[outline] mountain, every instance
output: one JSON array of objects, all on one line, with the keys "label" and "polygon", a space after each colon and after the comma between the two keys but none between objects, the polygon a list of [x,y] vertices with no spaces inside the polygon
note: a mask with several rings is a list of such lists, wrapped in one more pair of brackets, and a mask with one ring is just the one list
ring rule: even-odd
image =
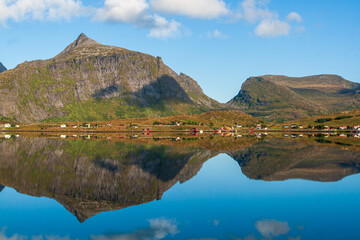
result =
[{"label": "mountain", "polygon": [[145,203],[160,199],[165,192],[178,182],[183,183],[195,176],[205,161],[217,155],[209,150],[198,148],[188,148],[157,145],[147,145],[132,143],[116,143],[108,141],[98,141],[84,140],[66,141],[44,138],[21,138],[0,141],[0,149],[1,153],[0,160],[0,183],[13,188],[22,193],[34,196],[43,196],[55,199],[82,222],[91,217],[103,211],[111,211]]},{"label": "mountain", "polygon": [[224,107],[221,104],[205,95],[199,85],[191,78],[184,74],[178,74],[164,64],[160,57],[156,58],[150,55],[117,47],[102,45],[82,34],[77,39],[52,59],[27,62],[21,64],[14,69],[7,71],[0,76],[0,112],[4,117],[23,122],[37,122],[45,120],[54,121],[69,121],[77,120],[91,121],[150,116],[154,117],[179,114],[199,113]]},{"label": "mountain", "polygon": [[5,66],[0,62],[0,73],[1,73],[7,70]]},{"label": "mountain", "polygon": [[346,80],[340,76],[334,75],[321,75],[297,78],[284,76],[266,75],[267,76],[253,77],[249,78],[243,85],[237,96],[227,103],[227,106],[243,110],[255,117],[259,117],[265,120],[274,121],[292,120],[292,119],[308,117],[309,116],[336,112],[360,108],[360,84]]},{"label": "mountain", "polygon": [[[336,146],[329,144],[325,144],[314,142],[306,142],[294,140],[277,138],[271,138],[253,145],[243,150],[230,152],[229,155],[235,159],[239,164],[243,173],[248,177],[252,179],[257,179],[267,181],[283,181],[289,179],[305,179],[314,181],[329,182],[338,181],[350,175],[357,174],[360,172],[360,152],[352,150],[346,145],[343,147]],[[322,143],[327,141],[318,141]]]}]

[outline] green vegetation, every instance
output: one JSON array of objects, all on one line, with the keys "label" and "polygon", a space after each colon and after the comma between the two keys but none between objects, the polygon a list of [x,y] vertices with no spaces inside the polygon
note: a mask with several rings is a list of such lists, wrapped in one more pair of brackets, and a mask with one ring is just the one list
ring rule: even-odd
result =
[{"label": "green vegetation", "polygon": [[354,116],[338,116],[340,117],[336,117],[335,120],[341,120],[351,118]]},{"label": "green vegetation", "polygon": [[321,118],[319,119],[318,119],[314,122],[318,123],[322,123],[327,122],[334,120],[331,118]]}]

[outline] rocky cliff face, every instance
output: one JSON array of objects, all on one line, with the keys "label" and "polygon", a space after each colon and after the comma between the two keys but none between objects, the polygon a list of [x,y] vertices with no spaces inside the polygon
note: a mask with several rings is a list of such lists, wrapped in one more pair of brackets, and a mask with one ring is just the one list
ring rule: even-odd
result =
[{"label": "rocky cliff face", "polygon": [[21,64],[14,69],[7,71],[0,76],[0,113],[5,117],[14,119],[23,122],[41,121],[46,119],[57,120],[103,120],[133,117],[158,116],[177,114],[199,113],[213,109],[222,108],[221,104],[206,96],[194,80],[183,74],[178,75],[163,63],[161,58],[116,47],[102,45],[82,34],[62,52],[52,59],[27,62]]},{"label": "rocky cliff face", "polygon": [[0,73],[1,73],[7,70],[5,66],[0,62]]},{"label": "rocky cliff face", "polygon": [[333,75],[321,75],[299,78],[294,78],[283,76],[277,76],[267,75],[269,76],[253,77],[249,78],[243,85],[238,95],[226,104],[230,107],[234,107],[243,110],[256,117],[260,117],[266,120],[277,121],[289,120],[327,113],[331,113],[360,108],[360,84],[348,81],[339,76]]}]

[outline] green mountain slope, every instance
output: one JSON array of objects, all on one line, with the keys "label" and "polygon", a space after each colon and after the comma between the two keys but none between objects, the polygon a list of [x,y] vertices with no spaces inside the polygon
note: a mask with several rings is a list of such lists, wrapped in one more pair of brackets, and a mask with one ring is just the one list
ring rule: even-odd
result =
[{"label": "green mountain slope", "polygon": [[256,117],[260,117],[266,120],[275,121],[280,121],[306,117],[316,115],[336,112],[360,108],[360,84],[348,81],[339,76],[333,75],[321,75],[298,78],[268,75],[259,77],[251,77],[244,83],[238,95],[226,104],[231,107],[243,110]]},{"label": "green mountain slope", "polygon": [[21,64],[14,69],[6,71],[0,75],[0,114],[4,117],[23,122],[78,120],[92,121],[151,116],[153,117],[180,114],[198,113],[224,107],[221,104],[205,95],[198,84],[192,79],[184,74],[179,75],[164,64],[161,58],[116,47],[102,45],[82,34],[62,52],[52,59],[27,62]]}]

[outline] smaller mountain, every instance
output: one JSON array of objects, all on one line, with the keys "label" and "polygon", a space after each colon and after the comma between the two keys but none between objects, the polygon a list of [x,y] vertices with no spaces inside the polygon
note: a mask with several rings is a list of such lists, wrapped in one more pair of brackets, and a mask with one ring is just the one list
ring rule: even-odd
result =
[{"label": "smaller mountain", "polygon": [[240,109],[245,111],[251,115],[265,120],[281,122],[281,121],[307,117],[315,115],[332,113],[360,108],[360,84],[346,80],[340,76],[334,75],[320,75],[305,77],[293,77],[270,75],[255,77],[249,78],[243,85],[237,96],[226,104],[230,107]]},{"label": "smaller mountain", "polygon": [[1,73],[7,70],[5,66],[0,62],[0,73]]}]

